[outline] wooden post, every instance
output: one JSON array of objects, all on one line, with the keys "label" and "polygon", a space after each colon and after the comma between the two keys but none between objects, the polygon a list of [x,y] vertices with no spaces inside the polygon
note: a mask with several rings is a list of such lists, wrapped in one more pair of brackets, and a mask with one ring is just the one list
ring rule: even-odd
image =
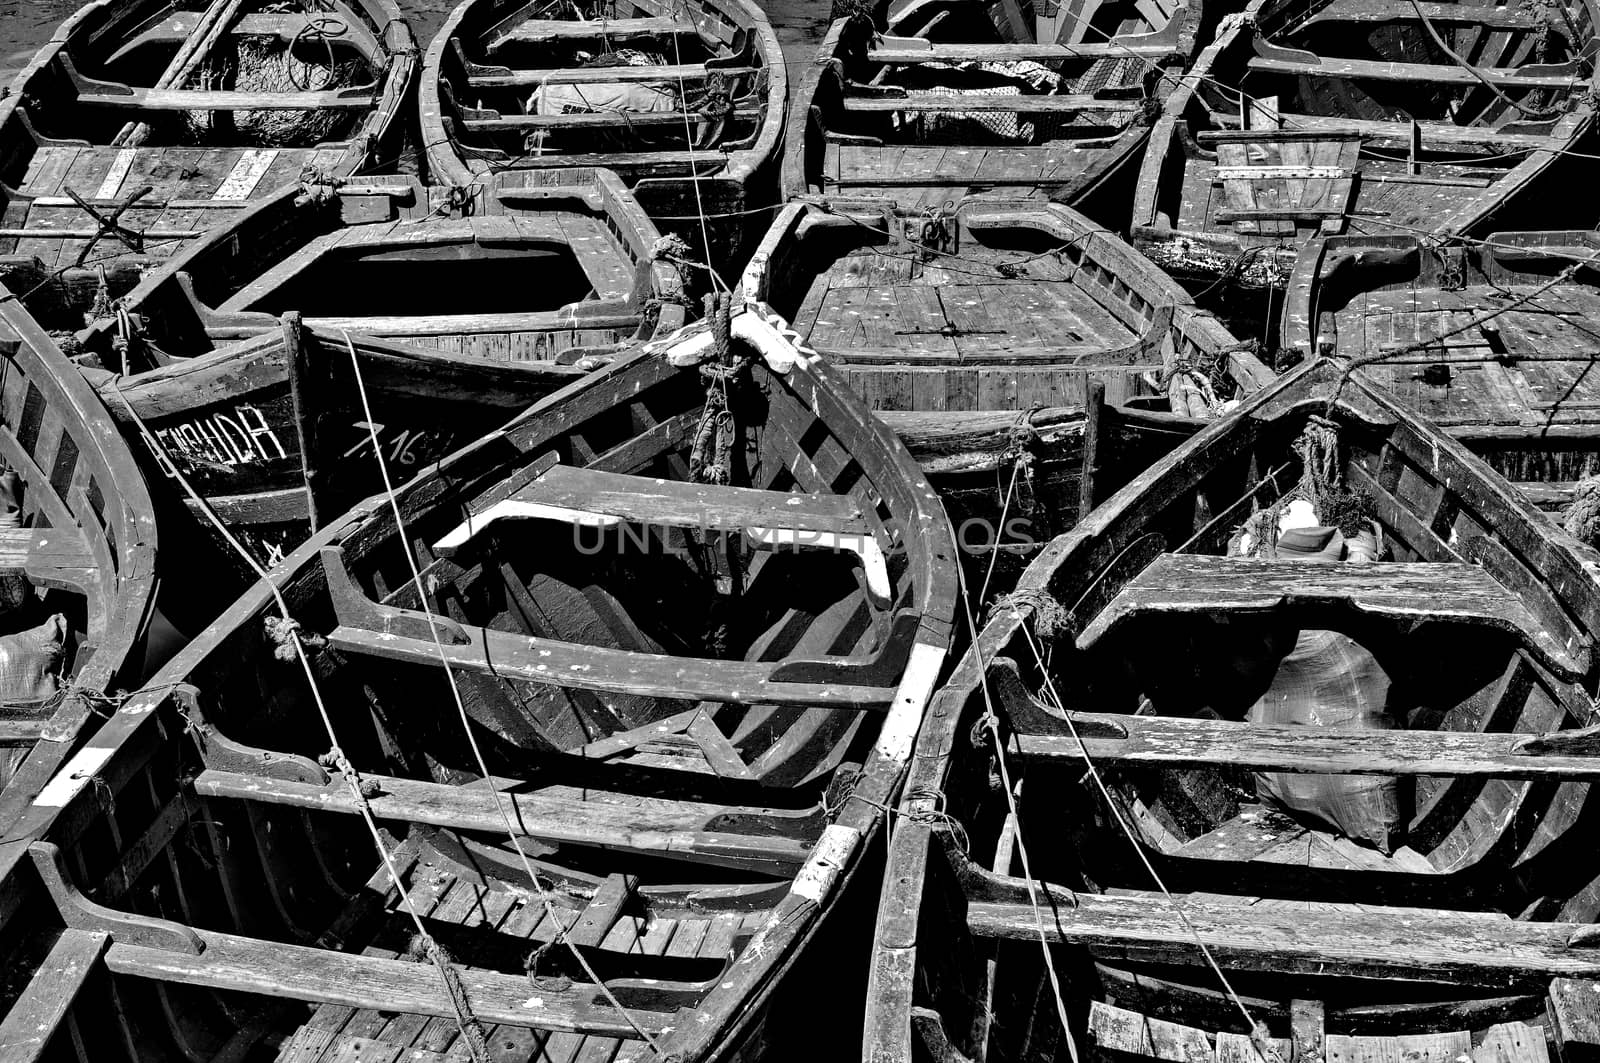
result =
[{"label": "wooden post", "polygon": [[311,529],[314,533],[319,527],[317,508],[317,475],[314,451],[316,443],[315,416],[308,353],[302,338],[302,321],[300,312],[291,311],[284,314],[281,324],[288,380],[307,499],[307,511]]},{"label": "wooden post", "polygon": [[1420,157],[1422,146],[1421,128],[1419,123],[1413,119],[1410,124],[1408,174],[1413,175],[1419,175],[1421,170]]},{"label": "wooden post", "polygon": [[1325,1010],[1323,1002],[1318,1000],[1293,999],[1290,1003],[1290,1019],[1293,1057],[1295,1063],[1311,1063],[1322,1060],[1324,1055],[1324,1040]]},{"label": "wooden post", "polygon": [[1092,510],[1095,504],[1095,477],[1098,460],[1098,452],[1104,421],[1105,383],[1098,379],[1090,379],[1086,388],[1084,435],[1080,484],[1078,521],[1082,521]]},{"label": "wooden post", "polygon": [[1600,982],[1586,979],[1554,978],[1551,983],[1548,1000],[1548,1009],[1551,1016],[1554,1036],[1562,1063],[1595,1063],[1600,1060]]}]

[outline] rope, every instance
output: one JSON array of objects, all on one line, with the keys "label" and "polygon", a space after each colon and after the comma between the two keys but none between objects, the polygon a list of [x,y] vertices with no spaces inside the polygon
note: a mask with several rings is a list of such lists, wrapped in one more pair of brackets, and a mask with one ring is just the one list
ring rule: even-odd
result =
[{"label": "rope", "polygon": [[[382,837],[358,774],[343,754],[298,628],[280,589],[267,572],[229,530],[177,466],[121,390],[121,378],[114,378],[111,384],[145,441],[167,466],[183,491],[269,590],[281,614],[281,622],[268,627],[269,638],[276,640],[274,656],[283,660],[285,647],[301,664],[341,774],[350,789],[361,818],[367,827],[377,850],[402,903],[422,940],[432,942]],[[480,1034],[476,1041],[469,1031],[481,1026],[461,990],[459,975],[450,968],[448,958],[435,946],[430,958],[438,971],[459,1030],[468,1043],[474,1063],[491,1063]]]},{"label": "rope", "polygon": [[730,405],[730,383],[747,373],[754,359],[754,354],[736,360],[731,348],[731,295],[706,294],[705,307],[713,338],[713,351],[699,367],[700,374],[706,381],[705,402],[690,452],[689,471],[691,480],[703,483],[725,485],[732,482],[732,456],[737,426]]},{"label": "rope", "polygon": [[580,949],[570,939],[566,925],[524,851],[500,792],[493,784],[492,777],[473,731],[460,689],[439,634],[405,526],[403,516],[382,449],[378,440],[358,357],[349,334],[341,330],[352,362],[353,372],[388,502],[395,520],[395,530],[411,574],[411,578],[451,690],[465,736],[483,780],[520,862],[558,934],[588,978],[598,987],[608,1003],[615,1008],[656,1055],[664,1055],[653,1037],[638,1024],[604,981],[599,978]]},{"label": "rope", "polygon": [[1417,0],[1410,0],[1411,5],[1430,37],[1438,48],[1459,67],[1469,72],[1498,98],[1529,118],[1537,120],[1557,117],[1563,113],[1562,108],[1530,108],[1511,97],[1503,91],[1484,73],[1449,47]]}]

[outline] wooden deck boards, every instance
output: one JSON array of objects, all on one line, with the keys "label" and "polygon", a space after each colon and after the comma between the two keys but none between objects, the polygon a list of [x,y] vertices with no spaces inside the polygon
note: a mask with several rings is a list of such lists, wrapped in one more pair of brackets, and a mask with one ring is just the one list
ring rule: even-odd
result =
[{"label": "wooden deck boards", "polygon": [[[1491,329],[1471,328],[1448,337],[1446,349],[1436,345],[1409,354],[1396,362],[1371,366],[1361,370],[1424,416],[1444,425],[1504,425],[1579,424],[1600,422],[1600,376],[1592,371],[1592,358],[1600,349],[1600,330],[1588,323],[1600,316],[1600,294],[1579,286],[1562,286],[1525,305],[1497,316]],[[1409,344],[1467,325],[1498,302],[1486,288],[1451,293],[1434,289],[1403,289],[1364,293],[1336,314],[1340,335],[1359,337],[1362,348],[1370,352]],[[1421,379],[1425,365],[1449,362],[1449,384],[1428,384]]]}]

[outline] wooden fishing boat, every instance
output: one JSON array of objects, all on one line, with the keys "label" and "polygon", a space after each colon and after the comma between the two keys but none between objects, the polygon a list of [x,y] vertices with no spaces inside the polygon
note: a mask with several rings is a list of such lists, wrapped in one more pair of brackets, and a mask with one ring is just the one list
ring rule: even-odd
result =
[{"label": "wooden fishing boat", "polygon": [[662,228],[705,250],[705,261],[719,268],[740,253],[746,230],[758,236],[769,217],[740,213],[768,205],[776,198],[788,79],[781,48],[765,13],[754,0],[689,0],[677,5],[654,0],[560,4],[540,0],[462,0],[426,50],[419,94],[421,128],[433,179],[449,185],[473,186],[484,174],[522,168],[604,167],[618,171]]},{"label": "wooden fishing boat", "polygon": [[1333,235],[1483,235],[1524,211],[1537,211],[1539,182],[1594,125],[1595,73],[1591,59],[1597,8],[1586,2],[1569,5],[1385,3],[1345,0],[1308,4],[1295,0],[1255,0],[1242,16],[1225,20],[1215,42],[1206,48],[1154,127],[1138,181],[1131,232],[1134,245],[1186,284],[1283,288],[1297,250],[1313,237]]},{"label": "wooden fishing boat", "polygon": [[1197,416],[1272,379],[1273,374],[1178,285],[1112,233],[1067,206],[1033,199],[975,195],[925,215],[837,202],[792,202],[784,207],[745,270],[743,291],[771,306],[838,368],[874,409],[972,411],[1083,404],[1091,380],[1104,383],[1107,402],[1121,406],[1142,395],[1167,393],[1174,412]]},{"label": "wooden fishing boat", "polygon": [[198,10],[173,0],[94,0],[64,22],[0,98],[0,197],[5,207],[0,247],[0,277],[27,301],[48,328],[74,330],[100,290],[118,298],[151,268],[307,170],[334,179],[397,162],[404,134],[402,115],[416,72],[416,46],[394,0],[331,0],[313,5],[246,0],[215,0]]},{"label": "wooden fishing boat", "polygon": [[1361,362],[1360,372],[1475,451],[1504,476],[1548,499],[1554,485],[1600,474],[1600,383],[1591,371],[1600,340],[1588,322],[1600,309],[1600,235],[1582,231],[1495,233],[1482,242],[1438,247],[1411,235],[1349,236],[1313,240],[1300,255],[1286,300],[1282,342],[1306,355],[1329,354]]},{"label": "wooden fishing boat", "polygon": [[0,580],[0,837],[11,840],[28,834],[21,822],[49,779],[94,731],[114,703],[110,696],[144,679],[145,634],[154,609],[156,529],[150,497],[126,444],[105,420],[103,408],[60,351],[11,294],[0,287]]},{"label": "wooden fishing boat", "polygon": [[[576,171],[506,174],[462,203],[406,177],[353,178],[337,189],[287,187],[193,245],[143,281],[107,316],[79,334],[88,373],[126,434],[147,439],[138,448],[153,483],[181,473],[264,562],[274,563],[312,529],[382,485],[370,457],[367,421],[375,419],[395,477],[406,479],[586,372],[577,362],[610,358],[629,344],[669,333],[685,320],[677,267],[652,257],[658,234],[613,174]],[[168,499],[194,503],[171,484]]]},{"label": "wooden fishing boat", "polygon": [[[1562,533],[1464,447],[1334,360],[1304,365],[1154,465],[1037,557],[1014,595],[995,612],[930,708],[898,815],[880,907],[864,1058],[1048,1058],[1067,1028],[1109,1055],[1192,1059],[1544,1059],[1547,1030],[1572,1060],[1593,1049],[1596,902],[1590,781],[1596,778],[1593,632],[1600,613],[1600,556]],[[1360,540],[1388,558],[1364,563],[1290,555],[1286,530],[1268,560],[1238,556],[1236,527],[1270,528],[1310,480],[1342,500]],[[1351,651],[1317,701],[1330,726],[1270,722],[1289,660],[1308,636],[1340,638]],[[1311,785],[1393,787],[1385,838],[1361,843],[1286,793],[1285,778]],[[1384,718],[1333,723],[1346,690],[1363,690]],[[1060,980],[1061,1007],[1041,962],[1048,953]],[[1372,676],[1386,676],[1388,699],[1370,699]]]},{"label": "wooden fishing boat", "polygon": [[786,196],[812,195],[852,204],[862,201],[912,217],[948,211],[970,193],[988,191],[1071,204],[1121,228],[1125,223],[1131,180],[1155,116],[1191,56],[1202,13],[1199,1],[1163,0],[1139,6],[1093,1],[1036,7],[1029,16],[1019,4],[972,5],[954,2],[892,3],[877,26],[862,18],[838,19],[830,28],[813,63],[800,77],[788,128],[783,185]]},{"label": "wooden fishing boat", "polygon": [[[759,1042],[767,1006],[874,844],[944,657],[955,602],[949,525],[916,465],[832,372],[795,347],[762,314],[735,313],[725,361],[705,325],[582,379],[390,497],[376,496],[328,526],[186,648],[102,729],[93,767],[71,763],[55,785],[62,808],[37,847],[0,853],[42,871],[18,878],[4,929],[13,953],[50,956],[0,1027],[45,1055],[82,1036],[90,1053],[130,1037],[153,1052],[279,1049],[279,1058],[539,1059],[644,1058],[732,1059]],[[691,447],[696,428],[732,416],[721,450]],[[397,889],[357,811],[377,817]],[[320,768],[330,725],[339,751]],[[406,543],[417,545],[420,577],[405,562]],[[294,661],[296,639],[309,655],[310,674]]]}]

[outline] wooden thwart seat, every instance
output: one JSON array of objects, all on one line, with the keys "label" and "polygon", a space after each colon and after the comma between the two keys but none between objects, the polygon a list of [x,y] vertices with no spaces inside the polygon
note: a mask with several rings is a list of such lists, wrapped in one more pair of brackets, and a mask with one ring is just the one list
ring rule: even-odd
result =
[{"label": "wooden thwart seat", "polygon": [[471,73],[466,80],[473,88],[501,88],[564,84],[586,85],[593,84],[677,82],[682,81],[697,83],[705,80],[711,72],[731,77],[745,76],[758,72],[753,67],[727,67],[712,69],[701,63],[685,64],[580,68],[556,68],[507,70],[503,73]]},{"label": "wooden thwart seat", "polygon": [[[455,1019],[451,998],[440,990],[439,972],[429,963],[356,955],[205,930],[191,930],[204,949],[196,954],[142,944],[115,942],[106,953],[105,965],[117,974],[288,999]],[[672,1015],[630,1005],[625,1015],[608,1004],[594,985],[532,987],[525,975],[508,975],[457,964],[455,968],[476,1017],[483,1022],[637,1040],[636,1024],[652,1036],[661,1036],[672,1023]]]},{"label": "wooden thwart seat", "polygon": [[1088,947],[1098,956],[1167,963],[1199,964],[1205,959],[1193,945],[1196,932],[1219,962],[1235,968],[1282,973],[1443,980],[1466,985],[1536,985],[1556,976],[1591,978],[1600,973],[1600,949],[1589,944],[1590,924],[1483,918],[1482,914],[1364,906],[1355,911],[1309,903],[1281,907],[1231,905],[1136,890],[1110,895],[1071,892],[1052,883],[1035,884],[1039,904],[1029,903],[1027,884],[1022,879],[984,874],[979,896],[968,896],[968,928],[978,937],[1036,941],[1041,934],[1052,942]]},{"label": "wooden thwart seat", "polygon": [[1078,58],[1121,58],[1126,57],[1159,58],[1174,54],[1175,45],[1163,43],[1122,44],[1118,42],[983,44],[958,42],[934,43],[919,39],[898,38],[886,40],[882,46],[868,49],[868,61],[897,64],[945,63],[1030,60],[1056,60]]},{"label": "wooden thwart seat", "polygon": [[[707,114],[680,111],[658,112],[594,111],[557,114],[514,114],[488,118],[462,118],[459,123],[465,130],[481,132],[511,129],[529,130],[556,129],[566,130],[600,128],[629,130],[668,127],[682,128],[685,122],[699,124],[713,121]],[[757,117],[756,112],[747,108],[734,110],[729,117],[747,120]]]},{"label": "wooden thwart seat", "polygon": [[1416,622],[1439,621],[1481,624],[1519,636],[1534,655],[1564,678],[1578,680],[1587,673],[1590,648],[1563,646],[1520,598],[1510,593],[1480,566],[1460,563],[1376,563],[1367,565],[1297,560],[1273,561],[1198,555],[1163,554],[1131,581],[1081,632],[1077,645],[1085,649],[1118,624],[1137,614],[1169,614],[1266,612],[1286,606],[1339,607],[1375,616]]},{"label": "wooden thwart seat", "polygon": [[376,101],[372,93],[361,91],[250,92],[222,90],[168,89],[130,88],[125,92],[80,92],[76,100],[80,105],[180,111],[197,110],[224,111],[265,110],[369,109]]},{"label": "wooden thwart seat", "polygon": [[843,101],[843,110],[850,113],[938,112],[959,111],[1046,113],[1073,113],[1086,110],[1097,111],[1135,112],[1142,108],[1140,100],[1103,98],[1089,95],[1064,94],[1048,95],[951,95],[931,93],[908,93],[904,95],[848,96]]},{"label": "wooden thwart seat", "polygon": [[101,957],[109,943],[109,936],[103,932],[68,928],[63,931],[38,969],[37,974],[0,1023],[0,1059],[11,1061],[32,1060],[44,1057],[44,1050],[63,1023],[86,982],[99,967]]},{"label": "wooden thwart seat", "polygon": [[[1469,86],[1481,84],[1473,72],[1455,65],[1441,65],[1338,58],[1302,59],[1277,55],[1265,56],[1258,55],[1251,58],[1248,65],[1249,70],[1338,79],[1365,79]],[[1480,68],[1476,71],[1498,87],[1557,89],[1575,89],[1582,83],[1577,73],[1526,73],[1517,68]]]},{"label": "wooden thwart seat", "polygon": [[[538,793],[501,793],[499,801],[483,786],[456,786],[363,773],[363,780],[375,785],[378,792],[368,801],[375,818],[504,835],[505,824],[498,807],[506,805],[519,835],[549,843],[608,849],[677,860],[780,874],[794,872],[807,858],[823,824],[809,813],[684,801],[652,800],[639,806]],[[194,787],[197,794],[359,815],[359,804],[341,777],[322,784],[210,769],[197,776]]]},{"label": "wooden thwart seat", "polygon": [[36,585],[66,590],[89,590],[98,580],[98,564],[82,531],[76,528],[36,528],[0,528],[0,569],[20,569]]},{"label": "wooden thwart seat", "polygon": [[1335,0],[1317,10],[1298,25],[1299,30],[1320,22],[1416,22],[1418,6],[1429,20],[1458,26],[1462,24],[1502,29],[1535,29],[1539,24],[1539,17],[1531,10],[1510,5],[1468,4],[1427,0],[1416,5],[1407,0]]},{"label": "wooden thwart seat", "polygon": [[658,17],[595,20],[591,21],[529,19],[488,42],[485,51],[492,53],[510,44],[549,44],[596,40],[614,41],[619,39],[671,35],[696,36],[699,31],[693,22],[683,19]]},{"label": "wooden thwart seat", "polygon": [[781,492],[633,476],[551,463],[548,459],[530,465],[527,478],[475,508],[472,516],[434,545],[440,556],[450,556],[494,522],[508,518],[543,518],[585,526],[607,526],[629,521],[649,526],[718,530],[742,529],[755,546],[773,549],[787,546],[845,550],[860,557],[870,591],[882,601],[891,593],[885,556],[858,504],[848,495]]}]

